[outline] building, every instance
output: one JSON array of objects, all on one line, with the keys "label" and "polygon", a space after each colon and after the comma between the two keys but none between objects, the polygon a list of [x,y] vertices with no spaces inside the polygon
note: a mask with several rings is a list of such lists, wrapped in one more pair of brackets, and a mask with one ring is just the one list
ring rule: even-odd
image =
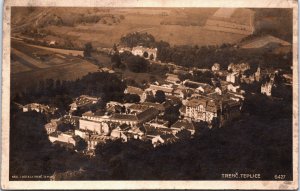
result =
[{"label": "building", "polygon": [[63,123],[62,122],[60,119],[51,119],[50,123],[48,123],[44,126],[46,130],[48,135],[56,131],[57,131],[58,126]]},{"label": "building", "polygon": [[99,98],[89,96],[85,95],[81,95],[80,97],[76,98],[72,104],[70,104],[70,111],[75,111],[79,108],[81,107],[85,107],[90,106],[97,103],[99,100]]},{"label": "building", "polygon": [[73,132],[67,131],[69,132],[57,132],[51,133],[48,137],[50,141],[51,142],[53,143],[58,142],[70,144],[74,146],[76,146],[79,140],[75,136]]},{"label": "building", "polygon": [[220,69],[220,64],[216,63],[214,64],[213,65],[211,69],[213,72],[219,71]]},{"label": "building", "polygon": [[178,142],[178,137],[174,136],[176,135],[170,134],[164,134],[162,135],[158,135],[152,138],[151,140],[153,147],[155,147],[165,144],[171,144],[176,142],[177,140]]},{"label": "building", "polygon": [[108,135],[110,133],[110,129],[108,124],[105,122],[93,121],[85,119],[80,119],[79,122],[79,129],[84,131],[88,131],[99,135]]},{"label": "building", "polygon": [[87,139],[86,137],[87,142],[88,146],[87,144],[87,149],[90,150],[94,150],[99,143],[105,144],[106,142],[106,141],[110,138],[105,136],[99,135],[90,135]]},{"label": "building", "polygon": [[248,63],[234,64],[232,63],[228,65],[228,71],[232,71],[234,73],[239,73],[241,74],[245,72],[245,71],[250,69],[250,65]]},{"label": "building", "polygon": [[127,86],[127,87],[124,91],[125,94],[135,94],[141,97],[139,98],[142,99],[142,97],[144,92],[145,91],[140,88],[132,86]]},{"label": "building", "polygon": [[174,84],[180,84],[181,80],[179,79],[178,75],[174,74],[165,74],[167,75],[166,82],[168,82]]},{"label": "building", "polygon": [[195,92],[200,93],[209,93],[214,91],[214,88],[208,84],[206,83],[202,83],[194,81],[189,80],[185,80],[183,83],[183,84],[185,87],[189,87],[189,89],[194,89]]},{"label": "building", "polygon": [[37,103],[31,103],[29,104],[28,104],[24,106],[23,107],[23,112],[35,111],[41,113],[49,113],[54,114],[57,109],[58,108],[47,106],[49,105],[45,105]]},{"label": "building", "polygon": [[237,114],[240,114],[240,102],[232,100],[228,95],[226,95],[210,94],[211,97],[203,96],[195,97],[185,102],[183,108],[181,109],[181,113],[183,114],[186,119],[195,121],[199,122],[200,121],[204,121],[210,123],[208,124],[217,123],[219,124],[216,126],[222,126],[225,122],[230,120],[238,116]]},{"label": "building", "polygon": [[128,138],[126,134],[125,133],[130,130],[130,126],[126,124],[122,124],[118,126],[112,130],[110,136],[113,138],[121,139],[125,142],[127,142]]},{"label": "building", "polygon": [[240,86],[239,85],[229,84],[227,86],[228,91],[234,92],[238,92],[240,90]]},{"label": "building", "polygon": [[267,95],[268,96],[272,96],[272,89],[274,84],[273,81],[269,81],[271,82],[267,82],[261,85],[261,93]]},{"label": "building", "polygon": [[155,94],[155,93],[159,90],[164,92],[166,96],[167,95],[172,95],[174,90],[174,89],[173,85],[161,85],[161,86],[159,85],[151,84],[149,88],[152,92],[154,96]]},{"label": "building", "polygon": [[159,111],[156,109],[152,107],[149,108],[141,112],[132,114],[122,114],[116,113],[111,116],[109,120],[112,122],[118,123],[121,124],[126,124],[132,126],[137,126],[154,118],[159,114]]},{"label": "building", "polygon": [[137,47],[133,47],[131,52],[132,52],[133,55],[139,56],[143,57],[147,59],[153,60],[155,61],[157,57],[157,48],[149,48],[141,46],[135,46]]},{"label": "building", "polygon": [[162,119],[160,119],[156,118],[144,124],[151,126],[155,128],[168,128],[169,124],[169,122]]},{"label": "building", "polygon": [[172,126],[171,124],[171,129],[175,131],[173,132],[177,132],[176,133],[182,130],[182,129],[186,129],[186,130],[190,131],[191,135],[194,135],[195,133],[195,127],[193,123],[194,122],[192,122],[188,120],[180,120],[176,121]]},{"label": "building", "polygon": [[238,78],[239,74],[236,72],[232,72],[234,73],[228,73],[226,77],[226,80],[227,82],[236,83],[238,82]]},{"label": "building", "polygon": [[80,129],[75,129],[74,133],[76,133],[74,134],[82,138],[83,139],[85,139],[89,137],[90,133],[87,132],[87,131]]}]

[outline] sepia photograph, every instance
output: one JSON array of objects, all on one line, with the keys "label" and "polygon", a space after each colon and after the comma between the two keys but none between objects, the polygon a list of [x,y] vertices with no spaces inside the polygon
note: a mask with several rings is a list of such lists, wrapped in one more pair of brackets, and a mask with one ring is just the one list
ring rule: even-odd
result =
[{"label": "sepia photograph", "polygon": [[[7,144],[7,169],[5,173],[9,182],[27,184],[26,182],[65,182],[69,185],[83,181],[100,181],[106,183],[117,181],[140,182],[168,182],[171,186],[162,188],[172,188],[172,182],[182,181],[187,182],[238,182],[279,182],[297,187],[298,172],[297,168],[298,142],[298,80],[297,45],[295,48],[295,16],[299,13],[292,7],[169,7],[75,6],[9,6],[9,32],[3,55],[7,54],[6,66],[7,82],[8,92],[6,127],[8,137],[2,138],[2,144]],[[276,189],[289,189],[288,185]]]}]

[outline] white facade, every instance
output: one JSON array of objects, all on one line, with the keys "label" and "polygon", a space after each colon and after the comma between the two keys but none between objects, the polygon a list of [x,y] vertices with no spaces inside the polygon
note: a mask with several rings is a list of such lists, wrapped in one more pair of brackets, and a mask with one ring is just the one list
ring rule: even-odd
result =
[{"label": "white facade", "polygon": [[226,77],[226,81],[228,82],[235,83],[237,82],[237,74],[235,73],[229,73]]},{"label": "white facade", "polygon": [[268,82],[268,83],[262,85],[261,88],[261,93],[267,95],[267,96],[271,96],[272,95],[271,90],[272,92],[273,83],[272,82]]},{"label": "white facade", "polygon": [[[136,46],[138,47],[133,47],[131,52],[132,52],[133,55],[144,57],[144,58],[149,59],[152,57],[153,57],[153,60],[156,60],[157,56],[157,48],[148,48],[141,46]],[[147,57],[144,56],[145,52],[147,55]]]},{"label": "white facade", "polygon": [[79,129],[81,130],[94,132],[100,135],[101,134],[103,134],[108,135],[109,133],[109,126],[105,123],[100,122],[92,121],[81,119],[79,121]]}]

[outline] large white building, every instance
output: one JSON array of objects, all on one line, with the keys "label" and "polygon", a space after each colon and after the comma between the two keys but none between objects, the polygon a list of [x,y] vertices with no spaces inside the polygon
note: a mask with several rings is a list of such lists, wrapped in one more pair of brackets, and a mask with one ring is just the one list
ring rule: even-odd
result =
[{"label": "large white building", "polygon": [[110,133],[110,129],[107,123],[104,122],[92,121],[84,119],[80,119],[79,122],[79,128],[80,130],[93,132],[100,135],[108,135]]},{"label": "large white building", "polygon": [[132,52],[133,55],[137,55],[143,57],[147,59],[151,59],[156,60],[157,56],[157,48],[149,48],[141,46],[135,46],[137,47],[133,47],[131,52]]},{"label": "large white building", "polygon": [[219,126],[223,125],[225,122],[239,116],[240,112],[240,103],[231,99],[221,100],[214,99],[209,97],[196,97],[191,99],[184,103],[184,106],[181,112],[187,120],[188,119],[195,121],[204,121],[210,123],[212,123],[215,118],[219,123]]}]

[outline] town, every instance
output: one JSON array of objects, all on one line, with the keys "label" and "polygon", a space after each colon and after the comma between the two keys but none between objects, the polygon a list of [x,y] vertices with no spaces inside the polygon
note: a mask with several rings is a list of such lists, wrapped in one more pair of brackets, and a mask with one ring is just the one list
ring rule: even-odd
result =
[{"label": "town", "polygon": [[117,8],[46,8],[42,7],[30,8],[15,7],[12,11],[11,57],[10,98],[10,154],[10,180],[23,180],[26,176],[49,180],[217,180],[230,179],[235,177],[224,177],[223,174],[259,174],[259,180],[274,180],[274,175],[286,174],[285,180],[293,180],[293,141],[293,94],[295,90],[293,40],[293,12],[289,9],[231,8]]},{"label": "town", "polygon": [[[156,82],[147,84],[145,89],[138,87],[128,85],[123,93],[138,99],[133,103],[111,101],[107,102],[105,108],[94,112],[88,109],[101,101],[102,97],[94,97],[87,95],[82,95],[74,99],[69,111],[63,116],[51,119],[44,127],[48,135],[49,140],[54,144],[58,144],[70,148],[74,148],[83,141],[86,143],[83,153],[93,156],[97,144],[104,144],[108,140],[114,140],[121,139],[124,143],[133,139],[139,139],[144,141],[148,141],[155,147],[165,144],[169,144],[185,138],[192,138],[197,130],[196,123],[205,122],[209,128],[220,128],[229,121],[239,117],[245,96],[247,90],[243,89],[240,84],[242,82],[249,84],[264,81],[261,86],[261,94],[268,96],[272,96],[272,88],[277,85],[275,78],[282,77],[287,85],[291,86],[292,82],[292,78],[290,74],[283,74],[280,70],[262,70],[259,65],[254,71],[248,63],[231,63],[226,70],[221,70],[219,63],[214,63],[210,69],[190,69],[183,67],[176,66],[172,73],[167,73],[163,84]],[[157,49],[146,48],[141,46],[131,48],[126,47],[113,51],[109,54],[118,54],[128,50],[134,55],[150,60],[150,64],[158,64],[156,59]],[[55,113],[57,108],[37,103],[30,103],[21,107],[23,112],[34,111],[42,113]],[[182,75],[193,75],[197,70],[207,72],[212,74],[211,83],[203,83],[181,78]],[[164,117],[167,111],[178,106],[179,110],[175,117],[177,120],[171,123]],[[67,125],[74,127],[70,129],[66,128],[62,132],[60,127]],[[115,73],[112,69],[102,70],[113,75]],[[77,110],[85,111],[80,114],[76,113]]]}]

